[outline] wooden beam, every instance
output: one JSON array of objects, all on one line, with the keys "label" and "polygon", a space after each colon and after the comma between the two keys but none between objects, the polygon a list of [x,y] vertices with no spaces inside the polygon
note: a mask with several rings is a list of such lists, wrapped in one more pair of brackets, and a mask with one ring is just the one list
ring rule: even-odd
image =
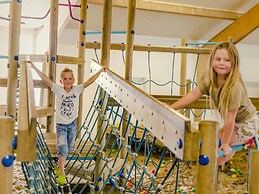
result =
[{"label": "wooden beam", "polygon": [[[162,102],[169,104],[169,105],[179,100],[182,96],[178,96],[164,95],[152,95],[153,97]],[[199,109],[209,109],[208,103],[206,103],[206,99],[207,98],[203,97],[201,98],[197,101],[186,107],[186,108]],[[110,98],[109,99],[109,104],[110,106],[113,105],[117,106],[117,103],[113,103],[114,99],[112,97]],[[259,106],[259,101],[258,104]]]},{"label": "wooden beam", "polygon": [[[39,106],[41,107],[36,107],[36,117],[39,118],[49,116],[54,115],[54,111],[53,107],[43,107]],[[7,111],[7,106],[5,105],[0,105],[0,116],[5,116]]]},{"label": "wooden beam", "polygon": [[[47,90],[48,86],[41,80],[33,80],[34,86],[34,88],[46,88]],[[0,87],[7,87],[7,78],[0,78]]]},{"label": "wooden beam", "polygon": [[7,78],[0,78],[0,87],[7,87]]},{"label": "wooden beam", "polygon": [[202,147],[201,145],[200,152],[200,156],[204,158],[204,159],[208,158],[208,163],[204,165],[203,163],[197,162],[197,165],[196,184],[197,193],[204,194],[206,193],[215,194],[217,193],[217,184],[218,164],[217,160],[218,152],[218,135],[219,125],[217,122],[213,121],[201,121],[199,124],[199,128],[201,135]]},{"label": "wooden beam", "polygon": [[[215,36],[208,41],[209,42],[214,42],[229,41],[230,36],[234,41],[236,43],[240,42],[240,41],[254,31],[259,25],[259,3],[245,13],[223,30]],[[206,69],[206,65],[208,61],[209,56],[201,55],[199,59],[197,67],[197,79],[198,79],[202,76]],[[203,48],[212,49],[213,46],[214,48],[214,45],[204,45]],[[257,109],[258,111],[258,106]]]},{"label": "wooden beam", "polygon": [[[178,14],[203,17],[209,18],[213,18],[231,20],[235,20],[241,16],[242,14],[241,12],[237,12],[226,10],[212,9],[201,7],[194,6],[190,6],[179,4],[151,1],[143,1],[138,0],[136,5],[136,9],[139,10],[151,11],[158,12],[174,14]],[[117,7],[126,8],[127,8],[127,1],[123,0],[113,0],[113,6]],[[104,0],[88,0],[88,3],[97,4],[102,4]]]},{"label": "wooden beam", "polygon": [[[80,16],[80,20],[83,21],[83,22],[79,24],[78,39],[79,44],[80,42],[80,46],[78,47],[78,51],[77,55],[79,59],[82,59],[80,66],[78,62],[78,66],[79,65],[77,69],[77,80],[78,84],[80,84],[84,82],[84,77],[85,67],[84,62],[85,64],[85,53],[86,51],[84,47],[84,44],[86,40],[86,34],[85,34],[87,27],[87,12],[88,14],[87,7],[88,9],[87,2],[88,4],[87,0],[81,0]],[[78,115],[77,122],[77,126],[81,126],[82,125],[83,115],[83,95],[82,93],[79,97]],[[80,136],[82,134],[79,134],[79,138]],[[79,127],[78,130],[79,132]]]},{"label": "wooden beam", "polygon": [[259,179],[258,175],[259,171],[258,165],[259,157],[259,152],[251,149],[249,150],[250,154],[249,164],[248,181],[248,193],[254,194],[259,193]]},{"label": "wooden beam", "polygon": [[[127,14],[128,12],[127,21],[127,30],[126,47],[125,66],[125,79],[130,82],[132,81],[132,72],[133,66],[132,68],[133,60],[133,54],[134,38],[135,32],[134,34],[135,26],[136,4],[136,0],[130,0],[132,1],[128,1],[128,9]],[[124,138],[123,143],[123,144],[128,145],[129,143],[130,130],[126,130],[127,126],[127,121],[129,118],[129,113],[125,110],[123,117],[126,119],[122,121],[122,127],[120,131],[119,132],[120,136]],[[127,149],[128,148],[124,147],[121,150],[120,155],[120,159],[126,159],[127,157]],[[125,179],[121,179],[119,180],[123,183],[121,184],[126,184],[126,180]],[[126,169],[123,169],[123,174],[127,174]]]},{"label": "wooden beam", "polygon": [[0,105],[0,116],[6,116],[7,106],[5,105]]},{"label": "wooden beam", "polygon": [[[100,62],[102,66],[107,66],[108,68],[110,63],[111,33],[112,13],[112,1],[110,0],[103,0],[102,23],[102,36],[101,43],[102,41],[101,50],[101,57]],[[101,150],[105,148],[106,141],[103,138],[102,134],[104,134],[104,130],[105,130],[103,125],[101,125],[102,121],[101,117],[98,117],[97,125],[101,127],[98,127],[98,134],[95,141],[101,146],[99,147]],[[103,176],[102,168],[106,165],[105,164],[102,160],[101,161],[102,155],[98,154],[96,156],[96,161],[100,160],[99,164],[96,168],[94,175],[94,177]],[[97,181],[97,186],[101,188],[103,185],[103,181],[101,180],[102,181]],[[102,92],[102,94],[101,94],[104,98],[103,102],[105,105],[107,101],[107,97],[108,96],[104,97]],[[102,114],[104,114],[104,109],[102,108],[100,112]]]},{"label": "wooden beam", "polygon": [[[133,48],[134,51],[143,51],[148,52],[146,51],[155,52],[163,52],[180,53],[199,54],[210,54],[211,50],[212,49],[204,48],[200,48],[182,47],[171,47],[153,46],[148,46],[138,45],[134,45]],[[90,49],[100,49],[101,45],[100,42],[86,42],[85,44],[85,48]],[[111,50],[125,50],[125,44],[112,43],[111,46]]]},{"label": "wooden beam", "polygon": [[243,39],[255,30],[259,25],[259,3],[252,8],[237,19],[222,31],[215,36],[211,39],[210,38],[209,42],[215,42],[226,41],[231,37],[234,41],[236,43],[240,42]]},{"label": "wooden beam", "polygon": [[[186,108],[199,109],[209,109],[209,103],[205,96],[204,96],[197,101],[186,107]],[[164,95],[151,95],[160,101],[164,102],[168,104],[171,104],[179,100],[182,96],[178,96]],[[259,109],[259,98],[251,97],[250,99],[255,107],[256,107],[257,112]]]},{"label": "wooden beam", "polygon": [[[186,80],[187,64],[187,54],[185,53],[181,53],[181,59],[180,63],[181,61],[180,72],[180,85],[184,85],[186,84]],[[184,95],[185,93],[185,87],[179,87],[179,93],[180,95]],[[186,45],[187,41],[187,39],[185,38],[183,38],[181,44],[182,46]]]},{"label": "wooden beam", "polygon": [[[56,62],[60,64],[77,64],[81,65],[84,64],[84,58],[80,57],[74,57],[61,55],[57,55],[57,58]],[[36,62],[41,62],[45,63],[49,62],[49,55],[43,55],[27,54],[23,54],[19,55],[19,57],[20,60],[25,60],[26,56],[29,56],[31,60],[31,61]]]},{"label": "wooden beam", "polygon": [[39,118],[49,116],[53,116],[54,115],[54,111],[53,107],[38,107],[36,108],[37,112],[37,118]]},{"label": "wooden beam", "polygon": [[32,82],[31,73],[30,71],[31,69],[24,60],[20,65],[20,73],[19,94],[18,117],[18,124],[17,147],[17,160],[23,162],[32,162],[36,160],[36,135],[37,137],[36,128],[36,118],[37,114],[34,102],[33,84]]},{"label": "wooden beam", "polygon": [[[0,132],[0,143],[1,141],[0,148],[0,157],[1,161],[6,157],[7,157],[12,161],[13,161],[13,153],[14,153],[12,145],[12,141],[14,137],[14,124],[15,122],[13,118],[5,116],[6,117],[0,117],[0,127],[1,125]],[[2,162],[0,164],[0,183],[1,193],[13,193],[13,167],[14,167],[13,163],[10,163],[13,165],[9,166],[4,166]]]},{"label": "wooden beam", "polygon": [[[27,64],[24,60],[23,64],[24,63],[26,69],[27,81],[27,86],[28,98],[28,102],[29,120],[30,118],[29,122],[31,126],[31,119],[36,119],[37,113],[35,105],[35,99],[34,90],[34,86],[32,76],[31,67],[27,65]],[[36,124],[35,126],[35,131],[36,129]]]},{"label": "wooden beam", "polygon": [[199,130],[194,128],[195,127],[191,127],[191,128],[190,132],[189,130],[185,131],[185,135],[184,140],[185,143],[184,148],[184,160],[187,161],[198,161],[199,156],[200,144],[200,134]]},{"label": "wooden beam", "polygon": [[[58,30],[58,26],[59,4],[59,0],[53,0],[51,1],[50,12],[50,20],[49,39],[49,55],[48,59],[49,63],[49,74],[48,76],[54,83],[56,79],[57,53],[57,48]],[[53,93],[49,88],[48,93],[48,99],[47,106],[50,107],[55,107],[55,97]],[[47,131],[49,132],[53,132],[54,130],[54,117],[52,116],[48,117],[47,118]]]},{"label": "wooden beam", "polygon": [[45,63],[48,62],[48,55],[43,55],[29,54],[23,54],[19,55],[20,60],[26,60],[26,56],[29,56],[30,60],[34,62],[41,62]]},{"label": "wooden beam", "polygon": [[84,63],[84,58],[80,57],[81,58],[76,57],[72,57],[68,56],[58,55],[57,58],[57,63],[62,64],[74,64],[83,65]]},{"label": "wooden beam", "polygon": [[9,50],[8,54],[9,58],[8,62],[9,62],[8,74],[7,91],[7,106],[8,104],[7,114],[10,115],[15,116],[16,108],[17,88],[17,82],[18,82],[17,78],[18,68],[17,69],[19,58],[18,60],[19,52],[20,33],[21,17],[21,3],[18,1],[11,1],[10,6],[10,13],[9,34]]}]

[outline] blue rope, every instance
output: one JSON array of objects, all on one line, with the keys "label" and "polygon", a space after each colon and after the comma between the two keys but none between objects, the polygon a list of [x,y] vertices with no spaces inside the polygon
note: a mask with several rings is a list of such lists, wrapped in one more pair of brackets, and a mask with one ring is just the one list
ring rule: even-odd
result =
[{"label": "blue rope", "polygon": [[[195,82],[195,81],[197,70],[199,58],[200,55],[198,53],[195,67],[192,83],[196,83]],[[192,84],[191,90],[192,89],[193,90],[194,89],[194,85]]]},{"label": "blue rope", "polygon": [[174,74],[175,60],[175,53],[173,53],[172,65],[171,76],[171,91],[170,93],[172,96],[173,92],[173,86]]},{"label": "blue rope", "polygon": [[7,59],[8,61],[8,56],[4,56],[0,55],[0,59]]},{"label": "blue rope", "polygon": [[148,83],[149,81],[149,94],[151,94],[151,79],[152,81],[151,76],[151,60],[150,62],[151,58],[150,60],[151,54],[149,50],[148,52],[148,74],[149,78]]}]

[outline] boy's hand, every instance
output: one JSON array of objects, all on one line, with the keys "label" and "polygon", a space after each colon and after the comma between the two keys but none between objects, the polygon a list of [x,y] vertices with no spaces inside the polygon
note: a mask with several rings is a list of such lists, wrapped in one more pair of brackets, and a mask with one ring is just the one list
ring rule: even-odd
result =
[{"label": "boy's hand", "polygon": [[27,63],[31,63],[30,57],[28,55],[27,57],[26,55],[25,60]]}]

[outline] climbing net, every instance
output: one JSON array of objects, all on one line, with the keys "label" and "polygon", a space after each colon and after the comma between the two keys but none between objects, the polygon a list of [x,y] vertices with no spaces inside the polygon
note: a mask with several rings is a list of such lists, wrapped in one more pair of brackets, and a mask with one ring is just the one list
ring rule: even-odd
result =
[{"label": "climbing net", "polygon": [[[123,192],[135,193],[139,191],[154,192],[159,191],[158,183],[164,185],[166,180],[156,183],[156,180],[160,171],[167,171],[168,166],[171,166],[170,174],[174,167],[179,167],[179,159],[171,157],[166,154],[168,150],[164,146],[160,158],[155,157],[153,152],[156,148],[155,146],[158,141],[152,134],[131,115],[126,118],[125,109],[108,95],[108,100],[106,104],[103,103],[103,98],[107,95],[103,90],[99,88],[90,110],[79,133],[83,134],[77,147],[74,153],[67,163],[66,168],[68,174],[73,174],[70,179],[69,184],[75,180],[79,180],[73,188],[72,192],[77,189],[82,182],[87,183],[83,187],[90,186],[91,191],[107,191],[108,187],[111,194],[116,190]],[[124,134],[129,133],[128,144],[125,144],[125,135],[119,135],[123,127],[123,122],[126,122]],[[86,147],[86,142],[91,142],[84,157],[80,155]],[[124,158],[119,158],[123,149],[127,150]],[[97,125],[97,135],[92,135]],[[98,186],[98,180],[103,182],[101,187]],[[100,171],[96,176],[95,172],[98,167]],[[104,129],[102,134],[99,134],[102,128]],[[96,140],[99,135],[101,136],[100,140]],[[98,125],[99,117],[102,118]],[[105,141],[103,147],[100,145]],[[103,114],[100,110],[105,110]]]},{"label": "climbing net", "polygon": [[[40,129],[38,130],[37,153],[37,160],[33,163],[23,163],[23,170],[31,193],[84,193],[88,192],[123,193],[158,193],[162,191],[172,193],[177,192],[178,186],[178,177],[181,173],[180,168],[189,164],[180,162],[179,152],[182,152],[183,143],[183,139],[179,138],[177,142],[172,139],[170,144],[174,145],[174,150],[163,143],[152,127],[145,127],[147,122],[145,118],[139,119],[134,111],[126,111],[127,106],[121,100],[117,100],[112,91],[108,92],[106,86],[100,82],[90,108],[82,125],[77,135],[77,143],[73,153],[67,159],[66,169],[67,179],[67,184],[61,187],[56,183],[54,170],[56,161],[51,155]],[[175,133],[181,136],[184,134],[180,131]],[[106,82],[112,82],[107,79]],[[161,136],[165,139],[169,138]]]},{"label": "climbing net", "polygon": [[49,150],[45,139],[39,125],[37,127],[37,142],[36,161],[34,162],[22,162],[22,169],[29,189],[29,193],[59,193],[59,189],[58,186],[55,181],[55,176],[54,172],[55,166],[54,161],[51,155]]}]

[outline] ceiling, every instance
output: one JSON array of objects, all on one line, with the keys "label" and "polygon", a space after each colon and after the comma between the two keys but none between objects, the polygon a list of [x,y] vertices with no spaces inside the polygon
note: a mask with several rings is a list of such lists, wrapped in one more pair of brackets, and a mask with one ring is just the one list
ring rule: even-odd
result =
[{"label": "ceiling", "polygon": [[[136,35],[141,35],[160,36],[167,37],[184,38],[198,40],[208,40],[218,33],[234,21],[230,20],[227,20],[195,16],[150,11],[140,10],[136,10],[135,29]],[[244,13],[257,4],[259,0],[155,0],[158,2],[168,5],[175,4],[214,9],[228,10],[236,12]],[[22,28],[38,28],[44,25],[49,18],[46,14],[50,6],[50,1],[44,0],[23,0],[22,9],[22,16],[38,17],[42,17],[42,19],[30,19],[22,18]],[[88,3],[87,30],[95,32],[100,32],[102,28],[102,6],[98,4]],[[126,31],[127,21],[127,8],[113,7],[112,14],[112,31]],[[0,26],[8,26],[9,21],[7,21],[9,12],[9,5],[8,1],[0,0]],[[242,43],[259,45],[259,29],[257,29],[240,42]],[[80,22],[70,19],[64,28],[69,29],[78,29]],[[79,18],[79,8],[73,8],[73,18]],[[68,0],[60,0],[59,3],[67,4]],[[69,8],[64,6],[60,6],[60,11]],[[89,3],[95,0],[88,0]],[[136,0],[139,1],[148,1],[146,0]]]}]

